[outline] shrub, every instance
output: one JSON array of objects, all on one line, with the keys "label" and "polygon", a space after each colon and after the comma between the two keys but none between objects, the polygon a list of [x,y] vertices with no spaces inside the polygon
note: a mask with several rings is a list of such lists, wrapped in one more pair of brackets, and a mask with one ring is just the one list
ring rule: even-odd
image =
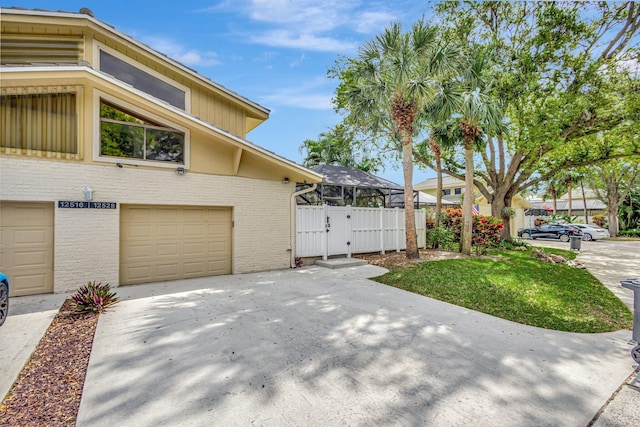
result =
[{"label": "shrub", "polygon": [[521,239],[517,238],[512,240],[503,240],[494,245],[493,246],[499,249],[510,250],[522,250],[528,248],[531,244]]},{"label": "shrub", "polygon": [[426,246],[431,249],[435,249],[439,248],[444,249],[451,249],[455,242],[455,239],[453,231],[444,227],[433,227],[427,229],[426,234]]},{"label": "shrub", "polygon": [[76,303],[76,307],[78,311],[86,313],[90,312],[97,313],[105,312],[108,307],[112,306],[118,302],[115,292],[111,292],[111,288],[109,284],[95,283],[95,281],[79,287],[74,295],[72,295],[72,300]]},{"label": "shrub", "polygon": [[546,220],[540,218],[536,218],[535,221],[535,227],[539,227],[547,222]]},{"label": "shrub", "polygon": [[597,214],[592,217],[592,223],[595,225],[602,227],[604,227],[606,223],[606,216],[603,214]]},{"label": "shrub", "polygon": [[[476,248],[478,252],[484,252],[488,246],[494,245],[500,242],[500,232],[504,225],[500,218],[491,216],[473,215],[473,232],[472,243]],[[443,225],[451,230],[456,242],[460,241],[462,226],[462,210],[450,208],[443,211]]]},{"label": "shrub", "polygon": [[619,236],[634,237],[640,237],[640,229],[631,229],[629,230],[625,230],[619,231]]}]

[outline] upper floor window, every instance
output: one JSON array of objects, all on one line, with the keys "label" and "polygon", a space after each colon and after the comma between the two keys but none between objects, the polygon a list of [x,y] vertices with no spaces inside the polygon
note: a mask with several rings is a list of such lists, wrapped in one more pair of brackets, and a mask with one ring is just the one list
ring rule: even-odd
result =
[{"label": "upper floor window", "polygon": [[77,103],[76,94],[82,87],[57,87],[2,88],[0,99],[0,152],[24,155],[53,157],[69,159],[79,159]]},{"label": "upper floor window", "polygon": [[179,163],[184,165],[185,141],[185,133],[181,131],[147,119],[137,114],[122,109],[103,100],[100,104],[100,155],[142,160]]},{"label": "upper floor window", "polygon": [[185,111],[186,109],[186,90],[183,90],[151,74],[109,53],[104,50],[100,49],[100,70],[113,76],[119,80],[129,84],[134,87]]},{"label": "upper floor window", "polygon": [[454,189],[454,194],[458,195],[462,194],[462,188],[458,188],[460,187]]},{"label": "upper floor window", "polygon": [[443,189],[442,192],[443,195],[446,196],[451,194],[451,189]]}]

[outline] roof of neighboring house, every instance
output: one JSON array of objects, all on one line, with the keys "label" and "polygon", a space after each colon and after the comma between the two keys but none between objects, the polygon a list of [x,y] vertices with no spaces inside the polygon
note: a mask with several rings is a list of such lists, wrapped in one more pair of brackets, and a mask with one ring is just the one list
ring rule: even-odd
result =
[{"label": "roof of neighboring house", "polygon": [[[582,192],[578,185],[578,188],[573,188],[571,192],[571,196],[573,200],[583,199],[582,198]],[[584,191],[586,200],[587,199],[597,199],[597,195],[595,193],[592,189],[585,188]],[[566,193],[559,198],[563,200],[568,200],[569,196],[569,193]]]},{"label": "roof of neighboring house", "polygon": [[[428,189],[437,189],[437,178],[430,178],[414,185],[414,188],[421,190]],[[447,176],[443,176],[443,187],[452,186],[459,186],[464,187],[464,181],[451,176],[445,175]]]},{"label": "roof of neighboring house", "polygon": [[352,187],[379,189],[387,189],[405,191],[403,186],[376,176],[372,174],[359,170],[342,166],[330,165],[319,165],[309,169],[319,174],[323,175],[323,184],[347,186]]},{"label": "roof of neighboring house", "polygon": [[[606,205],[602,201],[598,199],[586,199],[586,206],[588,210],[602,210],[606,209]],[[540,200],[534,200],[530,202],[533,209],[540,209],[553,210],[553,201],[551,200],[544,201]],[[579,211],[584,209],[584,204],[582,198],[578,199],[573,199],[571,205],[572,211]],[[568,211],[569,204],[568,200],[557,200],[556,205],[558,211]]]}]

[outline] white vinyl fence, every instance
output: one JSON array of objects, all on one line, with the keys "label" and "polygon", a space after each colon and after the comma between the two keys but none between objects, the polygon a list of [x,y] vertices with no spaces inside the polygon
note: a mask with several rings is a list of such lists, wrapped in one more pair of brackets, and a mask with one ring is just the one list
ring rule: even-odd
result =
[{"label": "white vinyl fence", "polygon": [[[301,257],[323,256],[326,260],[327,256],[345,254],[349,257],[355,253],[379,252],[404,250],[406,246],[405,225],[405,209],[361,208],[321,205],[323,206],[297,206],[296,217],[296,256]],[[426,211],[422,209],[416,209],[415,213],[418,244],[421,248],[425,247],[426,217]]]}]

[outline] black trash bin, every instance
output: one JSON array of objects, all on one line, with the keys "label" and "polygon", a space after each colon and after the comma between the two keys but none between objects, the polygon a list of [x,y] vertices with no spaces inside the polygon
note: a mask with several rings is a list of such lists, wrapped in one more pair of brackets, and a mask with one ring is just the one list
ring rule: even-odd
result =
[{"label": "black trash bin", "polygon": [[582,236],[570,236],[570,249],[579,251],[581,248],[581,244]]}]

